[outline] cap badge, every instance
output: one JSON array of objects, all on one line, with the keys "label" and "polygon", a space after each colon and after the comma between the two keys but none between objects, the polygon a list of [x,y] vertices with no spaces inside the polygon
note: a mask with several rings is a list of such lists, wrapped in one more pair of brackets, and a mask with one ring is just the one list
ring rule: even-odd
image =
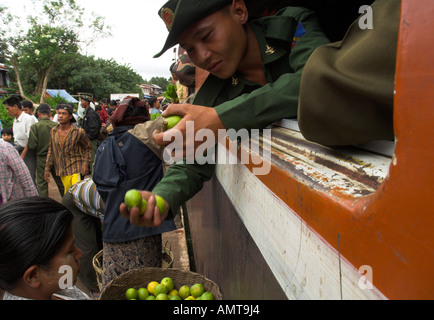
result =
[{"label": "cap badge", "polygon": [[171,31],[172,26],[174,17],[174,15],[173,11],[169,8],[162,8],[160,14],[161,17],[164,22],[165,23],[168,30]]},{"label": "cap badge", "polygon": [[237,78],[233,77],[232,76],[232,80],[231,83],[232,81],[232,86],[238,86],[239,82],[239,80]]},{"label": "cap badge", "polygon": [[266,47],[266,51],[264,52],[268,55],[271,55],[275,53],[275,49],[269,45],[267,43]]}]

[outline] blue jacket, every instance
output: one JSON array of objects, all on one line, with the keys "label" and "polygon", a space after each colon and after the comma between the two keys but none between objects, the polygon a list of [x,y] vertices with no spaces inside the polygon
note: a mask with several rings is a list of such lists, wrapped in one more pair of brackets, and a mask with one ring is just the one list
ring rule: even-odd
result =
[{"label": "blue jacket", "polygon": [[94,167],[93,180],[97,186],[97,190],[104,201],[106,209],[104,214],[103,237],[103,242],[121,242],[130,241],[174,230],[176,229],[175,225],[173,221],[164,221],[161,227],[153,228],[140,227],[130,224],[129,220],[123,217],[119,211],[119,206],[124,200],[125,193],[130,189],[147,190],[152,190],[155,185],[161,180],[164,174],[162,160],[141,141],[127,131],[134,126],[116,127],[111,134],[99,147],[96,154]]}]

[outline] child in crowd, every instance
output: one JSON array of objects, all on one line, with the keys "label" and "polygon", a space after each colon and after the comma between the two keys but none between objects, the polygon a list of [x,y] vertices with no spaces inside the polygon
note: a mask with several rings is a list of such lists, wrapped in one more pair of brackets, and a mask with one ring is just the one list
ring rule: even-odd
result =
[{"label": "child in crowd", "polygon": [[1,132],[1,138],[6,142],[8,142],[14,146],[16,145],[12,142],[13,134],[12,128],[3,128]]}]

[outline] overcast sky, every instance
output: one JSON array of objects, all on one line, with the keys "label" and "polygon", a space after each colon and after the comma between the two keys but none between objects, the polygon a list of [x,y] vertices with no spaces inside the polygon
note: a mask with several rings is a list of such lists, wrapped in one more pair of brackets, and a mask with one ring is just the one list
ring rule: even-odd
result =
[{"label": "overcast sky", "polygon": [[[133,70],[140,74],[143,78],[148,80],[154,76],[158,76],[168,78],[171,76],[169,70],[174,55],[172,50],[168,50],[161,58],[154,59],[153,55],[159,52],[163,46],[168,32],[163,22],[157,14],[159,9],[167,0],[76,0],[80,7],[84,8],[86,13],[90,15],[93,11],[98,15],[105,17],[106,23],[112,27],[112,37],[98,41],[87,53],[106,59],[112,58],[120,64],[129,64]],[[8,7],[13,14],[19,16],[23,16],[23,8],[29,10],[32,6],[32,0],[0,0],[0,5]]]}]

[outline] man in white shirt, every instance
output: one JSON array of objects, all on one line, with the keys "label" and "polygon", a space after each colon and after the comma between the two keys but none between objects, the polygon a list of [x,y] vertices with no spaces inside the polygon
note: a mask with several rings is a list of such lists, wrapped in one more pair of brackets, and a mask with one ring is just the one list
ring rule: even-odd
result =
[{"label": "man in white shirt", "polygon": [[[3,102],[9,115],[15,118],[13,124],[14,142],[17,150],[21,155],[27,144],[29,136],[31,124],[32,125],[37,122],[34,118],[26,113],[22,109],[22,104],[19,98],[15,96],[13,96],[3,101]],[[33,181],[35,181],[36,169],[36,159],[34,153],[24,153],[22,157],[28,168],[32,177]]]},{"label": "man in white shirt", "polygon": [[29,101],[30,100],[26,100],[22,102],[22,108],[23,112],[27,113],[28,114],[33,117],[36,121],[40,121],[39,120],[35,115],[35,111],[33,102]]}]

